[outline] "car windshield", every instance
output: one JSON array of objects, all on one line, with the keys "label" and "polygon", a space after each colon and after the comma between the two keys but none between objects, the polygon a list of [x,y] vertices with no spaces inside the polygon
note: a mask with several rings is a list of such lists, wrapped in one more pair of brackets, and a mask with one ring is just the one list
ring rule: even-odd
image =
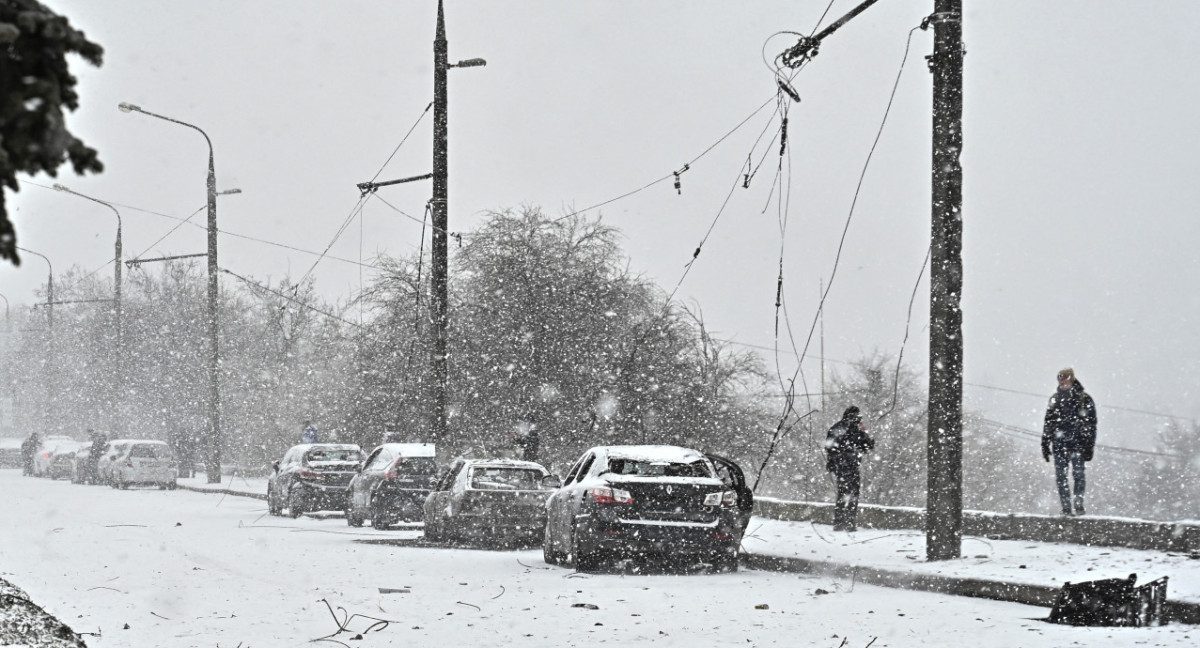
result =
[{"label": "car windshield", "polygon": [[394,465],[397,473],[409,475],[435,475],[437,471],[436,463],[433,457],[400,457]]},{"label": "car windshield", "polygon": [[542,477],[541,471],[525,468],[503,467],[477,467],[472,470],[471,476],[470,487],[474,489],[489,490],[539,490]]},{"label": "car windshield", "polygon": [[649,461],[627,458],[610,458],[607,472],[622,475],[657,477],[712,477],[711,473],[706,462],[701,460],[688,463]]},{"label": "car windshield", "polygon": [[359,450],[355,449],[342,449],[317,448],[309,450],[305,457],[306,461],[311,463],[316,462],[334,462],[357,463],[361,460],[361,454]]}]

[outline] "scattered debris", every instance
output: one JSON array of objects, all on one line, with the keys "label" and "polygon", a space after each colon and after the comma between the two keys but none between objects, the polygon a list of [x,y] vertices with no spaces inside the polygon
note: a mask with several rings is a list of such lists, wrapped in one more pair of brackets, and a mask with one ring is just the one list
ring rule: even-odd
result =
[{"label": "scattered debris", "polygon": [[380,587],[377,591],[381,594],[407,593],[411,593],[411,589],[407,588],[390,588]]},{"label": "scattered debris", "polygon": [[814,592],[815,595],[826,595],[832,593],[828,591],[820,588],[817,588]]},{"label": "scattered debris", "polygon": [[758,610],[769,610],[769,605],[764,603],[760,604],[755,605],[755,609]]},{"label": "scattered debris", "polygon": [[580,608],[592,610],[598,610],[599,608],[597,605],[589,603],[575,603],[570,607],[576,608]]}]

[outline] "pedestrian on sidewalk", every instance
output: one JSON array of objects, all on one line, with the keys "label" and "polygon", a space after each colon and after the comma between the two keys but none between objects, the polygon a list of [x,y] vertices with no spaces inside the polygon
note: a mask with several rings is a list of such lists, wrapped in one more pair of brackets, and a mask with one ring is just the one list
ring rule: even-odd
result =
[{"label": "pedestrian on sidewalk", "polygon": [[1041,449],[1044,460],[1049,462],[1053,456],[1057,489],[1059,494],[1063,515],[1084,515],[1084,496],[1086,487],[1085,464],[1093,459],[1097,430],[1097,418],[1095,402],[1075,376],[1074,370],[1068,366],[1057,373],[1058,389],[1050,398],[1044,421]]},{"label": "pedestrian on sidewalk", "polygon": [[826,469],[835,476],[837,494],[834,512],[834,530],[855,531],[859,495],[861,482],[860,475],[860,462],[865,453],[874,448],[874,441],[866,432],[858,406],[850,406],[845,410],[842,418],[829,429],[825,443],[826,453]]}]

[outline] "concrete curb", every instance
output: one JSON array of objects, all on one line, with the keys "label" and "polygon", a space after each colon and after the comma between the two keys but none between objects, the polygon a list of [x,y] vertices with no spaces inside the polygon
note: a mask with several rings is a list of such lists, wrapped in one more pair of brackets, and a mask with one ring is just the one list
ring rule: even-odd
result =
[{"label": "concrete curb", "polygon": [[177,484],[177,488],[193,492],[227,495],[252,498],[265,501],[267,496],[263,493],[256,493],[244,491],[237,491],[230,489],[214,489],[191,486],[181,484]]},{"label": "concrete curb", "polygon": [[[807,559],[756,554],[742,555],[742,563],[753,569],[834,576],[878,586],[988,599],[1051,608],[1060,590],[1054,587],[930,574],[921,574]],[[1165,611],[1168,621],[1191,624],[1200,624],[1200,603],[1167,600]]]}]

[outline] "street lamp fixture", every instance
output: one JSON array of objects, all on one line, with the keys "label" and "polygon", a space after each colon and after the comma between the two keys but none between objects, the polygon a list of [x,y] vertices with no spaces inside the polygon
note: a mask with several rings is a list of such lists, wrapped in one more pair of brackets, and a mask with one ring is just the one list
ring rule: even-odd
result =
[{"label": "street lamp fixture", "polygon": [[467,59],[449,65],[449,67],[454,68],[479,67],[486,66],[487,63],[485,59],[479,58],[473,58]]},{"label": "street lamp fixture", "polygon": [[207,133],[195,125],[145,110],[139,106],[122,101],[117,108],[123,112],[136,112],[190,128],[200,133],[205,139],[209,149],[207,184],[207,197],[208,217],[207,221],[208,301],[208,323],[210,346],[207,366],[209,393],[208,405],[209,413],[209,428],[205,440],[206,444],[205,463],[208,483],[221,483],[220,465],[222,438],[220,410],[218,294],[218,278],[216,200],[216,185],[212,142]]},{"label": "street lamp fixture", "polygon": [[53,190],[69,193],[74,195],[108,207],[116,215],[118,224],[115,243],[114,293],[115,309],[115,357],[114,361],[116,376],[115,387],[117,398],[114,431],[121,433],[124,429],[121,413],[124,400],[124,374],[123,365],[124,357],[123,334],[122,265],[122,221],[119,211],[111,203],[74,191],[59,183],[54,183]]}]

